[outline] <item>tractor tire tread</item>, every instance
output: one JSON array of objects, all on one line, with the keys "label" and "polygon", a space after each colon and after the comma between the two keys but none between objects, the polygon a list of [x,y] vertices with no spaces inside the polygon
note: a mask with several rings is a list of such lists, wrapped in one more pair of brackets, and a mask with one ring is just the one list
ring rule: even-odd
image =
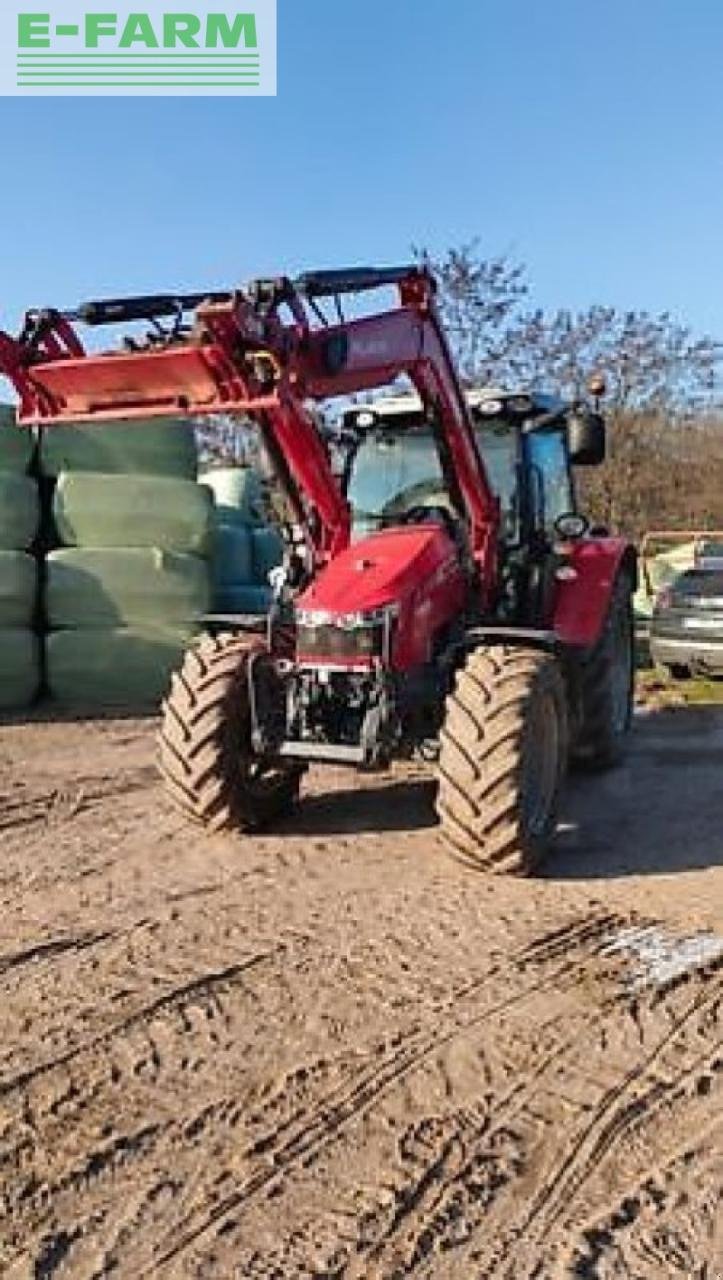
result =
[{"label": "tractor tire tread", "polygon": [[[440,735],[439,782],[437,808],[443,838],[457,856],[476,869],[505,874],[527,874],[532,871],[550,835],[549,829],[540,840],[525,830],[521,812],[521,769],[527,707],[540,682],[553,690],[561,726],[566,727],[566,700],[561,672],[556,659],[542,651],[501,646],[472,651],[458,675],[454,690],[447,699],[445,721]],[[554,805],[554,811],[566,759],[566,744],[564,731]]]}]

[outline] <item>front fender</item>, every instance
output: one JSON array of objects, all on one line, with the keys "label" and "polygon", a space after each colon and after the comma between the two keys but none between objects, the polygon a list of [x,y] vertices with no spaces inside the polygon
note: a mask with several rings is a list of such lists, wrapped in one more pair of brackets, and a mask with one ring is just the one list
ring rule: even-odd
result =
[{"label": "front fender", "polygon": [[552,623],[553,629],[562,645],[586,648],[594,646],[600,637],[605,621],[614,584],[621,570],[630,574],[632,590],[637,586],[637,556],[633,546],[621,538],[607,537],[582,540],[572,543],[566,551],[562,575],[558,579]]}]

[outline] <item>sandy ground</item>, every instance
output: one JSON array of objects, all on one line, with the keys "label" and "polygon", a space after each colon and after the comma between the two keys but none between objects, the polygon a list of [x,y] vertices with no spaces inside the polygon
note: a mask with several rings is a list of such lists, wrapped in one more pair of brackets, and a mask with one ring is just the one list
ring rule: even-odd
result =
[{"label": "sandy ground", "polygon": [[156,778],[152,725],[140,721],[0,727],[0,991],[0,1274],[4,1277],[236,1277],[240,1280],[305,1277],[635,1277],[723,1278],[723,942],[723,761],[723,709],[677,709],[639,719],[629,763],[603,779],[580,779],[571,787],[557,850],[536,882],[496,880],[468,872],[439,849],[428,780],[421,768],[363,780],[329,769],[312,775],[303,808],[273,837],[210,839],[190,828],[169,808]]}]

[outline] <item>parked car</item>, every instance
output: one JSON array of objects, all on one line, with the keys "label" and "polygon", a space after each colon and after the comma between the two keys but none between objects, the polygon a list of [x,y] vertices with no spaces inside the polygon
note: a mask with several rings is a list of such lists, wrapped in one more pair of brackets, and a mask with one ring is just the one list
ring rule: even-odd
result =
[{"label": "parked car", "polygon": [[657,596],[650,631],[650,650],[654,663],[667,668],[675,678],[684,678],[696,672],[723,675],[723,563],[716,561],[685,571]]}]

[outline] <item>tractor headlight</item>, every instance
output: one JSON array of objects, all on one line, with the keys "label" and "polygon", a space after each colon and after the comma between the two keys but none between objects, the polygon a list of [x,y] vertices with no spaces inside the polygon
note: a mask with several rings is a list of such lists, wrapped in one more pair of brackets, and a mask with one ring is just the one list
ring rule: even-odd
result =
[{"label": "tractor headlight", "polygon": [[388,655],[394,621],[399,613],[398,606],[387,606],[380,609],[343,614],[338,614],[309,610],[298,610],[296,615],[297,629],[297,651],[299,655],[330,660],[341,659],[384,657]]}]

